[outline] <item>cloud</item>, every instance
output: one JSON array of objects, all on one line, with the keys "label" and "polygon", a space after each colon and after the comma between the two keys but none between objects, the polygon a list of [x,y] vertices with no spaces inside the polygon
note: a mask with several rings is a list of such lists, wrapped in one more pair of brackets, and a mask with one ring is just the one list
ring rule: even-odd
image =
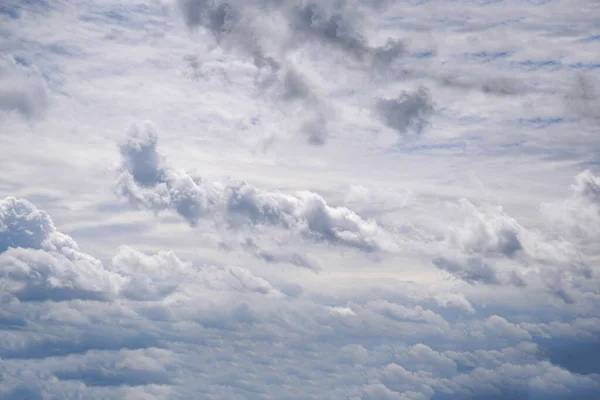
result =
[{"label": "cloud", "polygon": [[116,185],[118,193],[126,197],[132,205],[150,210],[156,213],[169,209],[174,210],[192,226],[196,226],[201,218],[205,216],[219,217],[232,226],[242,224],[275,226],[296,232],[308,239],[353,247],[365,251],[390,249],[394,247],[393,239],[374,221],[364,219],[348,208],[331,206],[318,194],[308,191],[299,191],[294,194],[286,194],[276,191],[265,191],[245,182],[227,184],[215,183],[207,183],[198,178],[193,178],[184,172],[176,172],[162,163],[156,149],[157,139],[153,126],[149,122],[141,126],[135,126],[129,131],[128,138],[121,147],[122,164]]},{"label": "cloud", "polygon": [[120,277],[104,270],[99,260],[81,252],[73,239],[57,230],[48,214],[23,199],[8,197],[0,201],[0,279],[3,283],[6,294],[10,294],[22,301],[40,301],[51,299],[58,301],[77,298],[101,300],[114,293],[118,288],[121,281]]},{"label": "cloud", "polygon": [[428,124],[428,119],[434,111],[434,107],[429,92],[426,88],[422,87],[413,92],[404,91],[396,99],[379,99],[376,104],[376,110],[383,122],[389,127],[397,131],[400,136],[414,135],[419,136],[423,134]]},{"label": "cloud", "polygon": [[584,170],[575,177],[575,181],[571,186],[571,196],[559,202],[547,202],[541,204],[540,209],[543,215],[548,218],[550,222],[564,234],[573,239],[583,243],[592,242],[600,238],[600,178],[596,176],[589,170]]},{"label": "cloud", "polygon": [[162,165],[161,158],[156,149],[158,139],[154,126],[148,120],[139,125],[134,124],[130,129],[126,141],[119,146],[122,158],[122,171],[117,179],[117,191],[122,195],[128,198],[129,202],[136,207],[141,207],[158,212],[167,209],[173,208],[194,227],[203,215],[209,212],[218,194],[217,189],[204,184],[200,181],[183,172],[178,172]]},{"label": "cloud", "polygon": [[311,41],[335,48],[359,60],[363,59],[368,53],[369,48],[364,37],[356,28],[342,9],[336,13],[327,11],[316,3],[312,2],[302,2],[297,5],[292,7],[289,17],[296,40],[300,40]]},{"label": "cloud", "polygon": [[577,73],[572,85],[565,95],[565,99],[567,111],[579,117],[586,119],[596,119],[600,117],[600,89],[591,74]]},{"label": "cloud", "polygon": [[446,75],[438,78],[439,82],[444,86],[468,90],[478,90],[486,94],[499,95],[516,95],[525,94],[527,90],[526,86],[520,81],[513,77],[507,77],[503,76],[499,77],[474,77],[466,72],[462,74]]},{"label": "cloud", "polygon": [[[593,6],[584,1],[572,8],[546,2],[544,21],[531,25],[541,7],[525,3],[405,3],[373,1],[301,1],[263,0],[124,2],[110,0],[71,7],[63,2],[27,2],[0,8],[0,46],[16,58],[3,82],[16,91],[48,81],[53,113],[31,125],[18,121],[37,105],[3,107],[0,192],[17,196],[0,199],[0,398],[67,399],[294,399],[599,399],[600,332],[598,269],[598,136],[591,115],[595,101],[580,87],[569,118],[539,130],[516,120],[553,119],[564,110],[563,95],[573,73],[585,69],[590,88],[596,72]],[[377,101],[374,95],[408,103],[395,112],[405,136],[418,136],[419,145],[397,145],[396,130],[377,136],[386,119],[365,109]],[[419,82],[432,89],[448,73],[456,91],[437,87],[428,112],[411,102],[418,91],[396,96]],[[124,116],[148,115],[160,126],[167,126],[177,135],[159,135],[152,124],[138,123],[114,146]],[[287,137],[297,135],[272,147],[270,153],[247,153],[263,138]],[[579,165],[591,170],[575,177],[571,190],[560,185]],[[114,177],[105,175],[105,162],[119,156]],[[414,129],[428,124],[439,110],[435,132]],[[247,181],[211,178],[219,174],[243,175]],[[121,202],[102,189],[115,183]],[[165,4],[176,3],[178,24]],[[326,145],[318,149],[296,144],[303,141]],[[35,60],[43,78],[25,60]],[[212,159],[211,164],[193,165],[199,159]],[[146,212],[162,215],[149,221]]]},{"label": "cloud", "polygon": [[499,284],[500,282],[497,277],[495,270],[479,258],[468,258],[463,262],[450,260],[439,256],[432,261],[438,268],[446,271],[456,277],[472,284],[477,282],[481,282],[485,284]]},{"label": "cloud", "polygon": [[304,255],[296,252],[290,252],[273,250],[261,248],[254,239],[249,237],[243,242],[243,247],[254,254],[255,257],[268,263],[287,263],[292,264],[301,268],[306,268],[318,273],[322,268],[318,262],[308,255]]},{"label": "cloud", "polygon": [[[542,323],[516,322],[498,311],[480,318],[463,293],[442,293],[402,302],[382,299],[386,294],[376,289],[368,295],[352,292],[347,303],[340,297],[298,296],[299,289],[289,282],[280,289],[244,267],[217,267],[183,260],[171,251],[144,253],[123,245],[106,265],[97,264],[106,276],[115,277],[117,290],[110,293],[110,301],[78,296],[67,298],[47,296],[40,302],[3,300],[3,311],[12,325],[0,325],[0,355],[3,359],[1,394],[6,396],[70,397],[84,393],[93,398],[131,395],[145,397],[145,390],[168,397],[167,388],[175,398],[186,398],[201,388],[213,398],[224,394],[258,398],[267,391],[282,398],[292,386],[316,398],[330,398],[332,394],[345,393],[352,398],[397,398],[402,399],[465,398],[497,396],[567,398],[593,399],[600,390],[600,376],[594,373],[580,374],[549,362],[534,341],[542,337],[551,356],[561,360],[557,339],[564,338],[573,341],[573,346],[587,344],[599,334],[596,320],[581,318],[564,323]],[[47,213],[22,200],[9,199],[2,202],[2,225],[11,241],[28,247],[8,247],[0,257],[10,256],[0,270],[6,271],[1,286],[24,275],[13,267],[37,271],[31,275],[52,282],[77,282],[84,264],[66,263],[63,268],[50,268],[48,258],[43,259],[46,270],[40,270],[33,255],[19,260],[19,253],[33,252],[40,257],[83,259],[87,255],[61,250],[60,243],[71,243],[57,231]],[[458,318],[445,314],[449,305],[470,311]],[[316,370],[322,380],[317,388],[308,384]],[[20,238],[21,231],[31,231],[36,240]],[[432,300],[441,306],[436,310],[424,306]],[[233,362],[237,367],[233,370],[225,368]],[[74,241],[67,249],[78,250]],[[258,214],[248,213],[257,219],[264,218]],[[94,277],[96,285],[102,277]]]},{"label": "cloud", "polygon": [[24,117],[30,120],[35,119],[42,116],[47,108],[49,103],[49,98],[45,83],[42,77],[33,67],[27,66],[17,62],[14,58],[2,57],[0,60],[0,111],[16,111]]},{"label": "cloud", "polygon": [[[448,211],[453,216],[452,220],[442,232],[444,239],[440,242],[442,246],[432,261],[436,267],[469,284],[504,285],[511,285],[518,288],[524,288],[532,284],[537,286],[542,285],[548,292],[568,304],[583,301],[581,283],[593,277],[593,270],[581,249],[577,244],[564,238],[535,229],[526,228],[504,212],[502,207],[485,204],[478,206],[463,198],[456,203],[452,203]],[[586,173],[586,177],[580,176],[577,183],[573,188],[576,197],[594,197],[593,180]]]},{"label": "cloud", "polygon": [[450,247],[457,247],[466,253],[498,254],[509,257],[513,257],[523,249],[522,238],[524,229],[514,219],[504,213],[502,207],[483,207],[479,209],[467,199],[462,198],[457,202],[455,212],[464,218],[462,225],[449,227],[449,231],[446,239]]},{"label": "cloud", "polygon": [[577,196],[585,200],[593,205],[600,205],[600,178],[593,175],[590,170],[585,170],[576,176],[574,185],[572,187],[575,196]]},{"label": "cloud", "polygon": [[[389,37],[381,46],[372,46],[361,32],[362,20],[354,5],[317,3],[311,1],[289,2],[285,1],[217,2],[202,0],[178,0],[177,5],[188,28],[193,30],[202,28],[211,34],[221,48],[233,51],[251,59],[257,69],[255,82],[261,90],[276,88],[273,106],[281,109],[300,104],[302,109],[295,109],[293,113],[301,115],[300,121],[295,123],[310,145],[321,146],[327,142],[332,116],[332,108],[325,99],[325,95],[311,88],[302,69],[309,68],[305,63],[296,62],[298,53],[307,50],[324,50],[323,55],[331,53],[344,55],[351,64],[358,62],[366,75],[389,73],[395,62],[407,54],[405,41]],[[348,63],[335,61],[338,69]],[[197,76],[197,68],[193,68],[192,75]]]}]

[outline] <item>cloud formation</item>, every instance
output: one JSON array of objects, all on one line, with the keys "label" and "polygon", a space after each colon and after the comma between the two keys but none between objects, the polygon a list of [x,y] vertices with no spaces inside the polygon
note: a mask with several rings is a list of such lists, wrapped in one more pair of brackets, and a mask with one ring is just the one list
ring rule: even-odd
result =
[{"label": "cloud formation", "polygon": [[426,88],[422,87],[417,90],[412,92],[404,91],[396,99],[379,99],[376,104],[376,111],[384,123],[389,127],[395,130],[401,137],[409,135],[419,136],[423,134],[429,123],[429,118],[435,110],[429,92]]},{"label": "cloud formation", "polygon": [[[585,0],[570,8],[559,2],[429,2],[270,0],[165,0],[144,3],[107,0],[70,5],[66,2],[30,1],[0,6],[0,47],[7,56],[0,61],[1,191],[0,204],[0,399],[298,399],[573,399],[600,399],[599,193],[597,107],[597,6]],[[177,135],[159,135],[152,123],[137,123],[119,140],[124,119],[148,116]],[[118,158],[115,174],[106,174],[106,161]],[[228,172],[248,180],[206,178]],[[266,153],[253,151],[263,143],[273,144]],[[107,191],[115,187],[121,201]]]},{"label": "cloud formation", "polygon": [[4,111],[8,112],[15,111],[22,115],[25,118],[31,120],[42,116],[47,108],[49,101],[48,94],[44,80],[36,70],[18,62],[15,58],[3,57],[0,60],[0,111]]},{"label": "cloud formation", "polygon": [[[395,38],[389,38],[381,45],[370,45],[361,30],[361,17],[357,13],[356,6],[352,4],[308,1],[292,2],[285,1],[217,2],[202,0],[177,0],[177,7],[187,27],[192,30],[203,29],[211,35],[222,48],[240,53],[251,59],[257,69],[259,89],[276,88],[275,93],[282,93],[274,99],[274,107],[297,105],[301,105],[300,112],[303,117],[298,125],[300,133],[307,137],[307,143],[317,146],[325,145],[330,130],[328,122],[333,119],[332,108],[323,94],[311,89],[303,73],[300,69],[303,64],[293,61],[297,53],[322,49],[324,55],[341,54],[351,63],[358,63],[368,75],[389,73],[395,63],[407,54],[405,41]],[[344,66],[340,63],[337,68]]]},{"label": "cloud formation", "polygon": [[119,194],[126,197],[132,205],[150,210],[156,213],[169,209],[174,210],[192,226],[196,226],[201,218],[208,216],[219,218],[230,226],[241,224],[274,226],[298,233],[310,240],[344,245],[367,251],[393,249],[395,244],[385,231],[373,220],[365,220],[348,208],[331,206],[318,194],[308,191],[299,191],[293,194],[286,194],[276,191],[264,191],[246,182],[225,184],[205,182],[199,178],[194,178],[184,172],[176,172],[164,163],[157,151],[157,137],[154,126],[149,121],[139,125],[135,125],[130,129],[127,139],[120,147],[121,155],[123,160],[116,187]]},{"label": "cloud formation", "polygon": [[[17,291],[6,291],[0,316],[0,355],[3,359],[0,392],[6,398],[70,397],[85,394],[90,397],[188,398],[201,389],[212,397],[231,396],[258,398],[268,393],[284,397],[291,387],[315,398],[330,398],[332,393],[359,398],[426,399],[441,398],[538,397],[594,399],[600,391],[598,370],[581,374],[551,360],[559,360],[560,340],[569,340],[582,346],[598,338],[597,320],[581,318],[564,323],[543,317],[540,323],[519,322],[497,314],[479,318],[474,305],[461,295],[451,294],[392,301],[367,292],[350,300],[310,299],[288,285],[284,291],[295,295],[290,298],[270,282],[241,267],[215,267],[184,261],[170,250],[147,254],[123,245],[107,265],[72,262],[55,269],[48,260],[94,259],[79,251],[72,239],[56,230],[48,214],[22,199],[8,198],[1,201],[3,242],[11,244],[0,255],[3,265],[2,288],[9,288],[25,276],[37,284],[41,276],[50,284],[89,290],[87,286],[109,279],[115,289],[102,297],[78,296],[23,296]],[[468,272],[473,279],[493,283],[478,267]],[[448,309],[454,306],[469,312],[458,320]],[[309,384],[315,370],[321,377],[318,387]],[[29,252],[30,258],[18,258]]]},{"label": "cloud formation", "polygon": [[571,196],[560,202],[552,203],[548,202],[541,204],[541,211],[553,224],[565,234],[574,239],[583,242],[591,241],[593,242],[600,238],[600,178],[596,176],[589,170],[585,170],[577,175],[574,182],[571,186]]}]

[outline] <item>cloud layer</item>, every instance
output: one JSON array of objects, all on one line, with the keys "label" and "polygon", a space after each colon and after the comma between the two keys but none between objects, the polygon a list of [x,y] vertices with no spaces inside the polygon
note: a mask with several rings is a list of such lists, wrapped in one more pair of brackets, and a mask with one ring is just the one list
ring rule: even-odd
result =
[{"label": "cloud layer", "polygon": [[575,399],[600,399],[600,270],[600,225],[598,8],[594,1],[494,2],[430,2],[270,0],[163,0],[143,3],[108,0],[98,2],[13,1],[0,5],[0,266],[0,399],[399,399],[406,400]]}]

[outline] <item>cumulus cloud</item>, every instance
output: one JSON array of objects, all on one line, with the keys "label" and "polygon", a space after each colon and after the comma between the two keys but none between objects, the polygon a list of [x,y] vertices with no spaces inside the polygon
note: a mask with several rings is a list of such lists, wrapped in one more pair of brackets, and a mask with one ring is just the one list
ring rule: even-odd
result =
[{"label": "cumulus cloud", "polygon": [[[330,398],[344,393],[351,398],[390,398],[407,399],[508,397],[525,399],[530,397],[594,399],[600,391],[600,376],[596,372],[578,373],[572,364],[556,365],[551,360],[561,360],[559,339],[585,345],[600,335],[595,318],[578,318],[565,323],[540,314],[545,323],[520,322],[495,312],[480,319],[463,294],[438,293],[433,299],[441,306],[435,310],[425,306],[431,297],[401,303],[372,296],[351,296],[351,300],[287,296],[270,282],[241,267],[214,267],[183,260],[170,250],[146,254],[124,245],[107,265],[98,264],[105,274],[117,277],[118,287],[108,302],[98,298],[45,296],[42,302],[4,300],[0,323],[0,348],[2,380],[0,394],[9,398],[73,397],[83,395],[94,398],[138,396],[145,399],[150,392],[157,398],[188,398],[201,389],[214,398],[222,395],[258,398],[267,393],[284,398],[291,386],[314,398]],[[52,236],[59,235],[48,215],[30,204],[10,198],[2,203],[3,229],[12,239],[0,257],[22,250],[55,256],[61,252]],[[72,262],[61,269],[46,269],[49,282],[69,282],[70,277],[78,277],[82,266]],[[19,235],[35,226],[47,226],[41,238],[26,241]],[[470,311],[457,319],[446,311],[449,305]],[[1,287],[7,288],[7,279],[19,278],[21,271],[2,275]],[[21,262],[37,269],[34,259]],[[315,388],[314,373],[321,377]],[[535,341],[544,342],[545,353]]]},{"label": "cumulus cloud", "polygon": [[480,209],[463,197],[458,202],[454,211],[463,217],[463,222],[449,228],[447,239],[450,246],[459,248],[466,253],[499,254],[510,257],[515,256],[523,247],[522,241],[523,229],[514,219],[504,213],[502,207],[484,207]]},{"label": "cumulus cloud", "polygon": [[198,178],[193,178],[184,172],[176,172],[166,165],[161,163],[156,147],[157,139],[153,126],[149,123],[131,128],[125,143],[121,145],[121,153],[123,160],[117,183],[117,191],[128,199],[132,205],[157,212],[169,209],[174,210],[192,226],[197,225],[200,219],[205,215],[218,216],[231,226],[239,224],[264,225],[275,226],[296,232],[310,240],[321,241],[353,247],[366,251],[381,250],[394,248],[393,240],[389,236],[375,221],[364,219],[348,208],[331,206],[318,194],[308,191],[299,191],[294,194],[286,194],[276,191],[264,191],[246,182],[228,184],[214,183],[207,183]]},{"label": "cumulus cloud", "polygon": [[80,251],[73,239],[57,230],[47,213],[38,209],[26,200],[12,197],[0,200],[0,278],[6,294],[11,294],[22,301],[65,300],[76,298],[91,299],[102,299],[114,293],[118,288],[121,281],[120,277],[103,269],[100,261]]},{"label": "cumulus cloud", "polygon": [[[176,0],[187,26],[195,31],[186,36],[162,6],[170,0],[140,4],[110,0],[69,7],[59,2],[30,2],[0,9],[0,43],[7,53],[20,54],[16,66],[34,59],[57,91],[57,117],[26,127],[7,118],[0,189],[61,210],[62,234],[48,214],[19,197],[0,199],[0,399],[290,399],[595,399],[600,398],[600,329],[598,272],[598,174],[595,168],[576,177],[570,193],[554,184],[565,170],[584,162],[594,168],[597,136],[592,125],[578,124],[581,135],[554,134],[572,119],[532,134],[527,126],[514,127],[515,114],[532,112],[520,101],[535,103],[534,112],[556,111],[569,70],[587,69],[593,79],[594,14],[583,1],[572,9],[544,4],[554,25],[530,24],[537,7],[493,3],[467,10],[468,2],[431,6],[382,1]],[[246,175],[270,173],[277,164],[277,179],[287,178],[286,190],[266,190],[255,182],[211,181],[179,169],[161,155],[158,135],[152,124],[135,124],[118,146],[117,192],[134,206],[152,212],[173,214],[196,229],[167,225],[148,230],[142,214],[125,213],[100,191],[102,137],[113,132],[123,114],[141,115],[150,108],[162,125],[168,120],[181,143],[203,143],[223,156],[229,170],[244,168]],[[444,126],[421,146],[399,146],[391,153],[369,133],[378,130],[362,107],[373,103],[373,91],[397,94],[396,66],[408,71],[404,78],[432,83],[435,68],[464,71],[452,84],[468,89],[450,111],[442,103]],[[316,145],[328,142],[336,148],[298,149],[291,143],[276,146],[277,155],[254,155],[239,164],[240,142],[263,130],[284,131],[277,120],[287,114],[294,120],[289,125]],[[403,106],[393,105],[399,135],[419,135],[415,126],[429,122],[430,110],[411,120],[415,105],[409,100]],[[479,39],[485,49],[510,47],[510,53],[479,54],[466,61],[461,46],[473,47]],[[530,99],[499,97],[482,105],[483,94],[517,95],[526,89],[518,82],[531,84]],[[463,178],[473,167],[490,188],[483,193]],[[183,58],[194,81],[172,79]],[[541,216],[532,211],[539,199],[566,198],[543,207]],[[578,118],[595,102],[582,90]],[[54,33],[56,27],[68,26],[81,33],[76,38]],[[289,189],[308,180],[320,193]],[[211,69],[221,69],[228,82],[211,82]],[[492,190],[496,199],[506,199],[506,209],[485,202]],[[446,147],[448,135],[462,149],[460,158]],[[27,116],[27,107],[12,106],[0,110]],[[440,90],[436,102],[452,101],[449,90]],[[569,160],[548,163],[547,154]],[[241,120],[242,132],[225,115]],[[425,47],[439,41],[439,54]],[[387,2],[390,10],[369,8]],[[271,112],[275,101],[282,114]],[[543,146],[552,140],[552,152]]]},{"label": "cumulus cloud", "polygon": [[429,91],[426,88],[422,87],[417,90],[412,92],[406,91],[402,93],[395,99],[379,99],[376,104],[376,111],[384,123],[389,127],[397,131],[400,136],[414,135],[419,136],[423,134],[429,123],[428,119],[434,113],[434,108]]},{"label": "cumulus cloud", "polygon": [[49,99],[45,83],[43,79],[40,75],[33,67],[29,67],[17,62],[14,58],[2,57],[0,60],[0,110],[9,112],[16,111],[24,117],[28,119],[34,119],[42,116],[48,106]]},{"label": "cumulus cloud", "polygon": [[[576,302],[574,296],[581,299],[586,289],[576,288],[593,276],[593,269],[582,253],[582,249],[576,244],[566,239],[534,229],[528,229],[504,212],[503,207],[484,204],[477,206],[463,198],[450,206],[449,211],[453,216],[452,221],[443,232],[443,246],[440,254],[432,260],[434,265],[451,276],[471,284],[477,283],[491,285],[511,285],[518,288],[523,288],[531,284],[543,285],[549,293],[569,304]],[[593,182],[586,173],[587,178],[580,176],[574,190],[577,196],[586,198],[594,196]]]},{"label": "cumulus cloud", "polygon": [[585,170],[577,175],[574,182],[571,186],[571,196],[562,201],[554,203],[547,202],[542,204],[540,208],[543,215],[547,217],[562,233],[581,242],[596,241],[600,236],[600,177],[595,176],[590,170]]},{"label": "cumulus cloud", "polygon": [[141,124],[131,126],[126,141],[119,146],[123,162],[122,171],[117,180],[117,189],[120,194],[128,198],[131,204],[158,212],[167,209],[174,209],[193,226],[197,224],[199,219],[210,210],[218,195],[217,188],[211,187],[183,172],[178,172],[164,166],[156,147],[158,139],[154,125],[148,121]]}]

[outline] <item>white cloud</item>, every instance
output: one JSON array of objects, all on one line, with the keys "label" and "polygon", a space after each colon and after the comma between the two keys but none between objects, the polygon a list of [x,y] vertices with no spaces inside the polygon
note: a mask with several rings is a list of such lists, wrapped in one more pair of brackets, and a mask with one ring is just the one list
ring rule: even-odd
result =
[{"label": "white cloud", "polygon": [[348,208],[331,206],[318,194],[308,191],[298,191],[294,194],[285,194],[278,191],[264,191],[245,182],[226,184],[205,182],[198,178],[194,178],[184,172],[176,172],[162,163],[156,149],[157,138],[153,125],[146,123],[142,126],[135,126],[130,130],[127,141],[121,147],[123,162],[120,174],[117,180],[117,189],[120,194],[126,196],[133,205],[151,210],[157,213],[163,210],[172,209],[187,220],[191,226],[195,226],[202,217],[219,217],[231,224],[273,225],[299,233],[311,240],[322,241],[354,247],[366,251],[394,249],[394,243],[387,233],[373,220],[365,220]]}]

